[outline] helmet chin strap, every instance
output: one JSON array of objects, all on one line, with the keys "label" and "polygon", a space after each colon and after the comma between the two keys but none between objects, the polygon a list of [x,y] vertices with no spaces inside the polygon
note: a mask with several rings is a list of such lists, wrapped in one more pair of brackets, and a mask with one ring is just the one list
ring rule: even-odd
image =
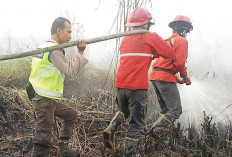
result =
[{"label": "helmet chin strap", "polygon": [[149,30],[149,27],[147,22],[146,24],[142,25],[142,28],[148,30]]},{"label": "helmet chin strap", "polygon": [[148,30],[149,30],[152,25],[154,25],[154,23],[149,21],[145,26],[145,29]]},{"label": "helmet chin strap", "polygon": [[182,33],[179,34],[183,37],[186,37],[187,33],[186,30],[183,30]]},{"label": "helmet chin strap", "polygon": [[147,29],[148,31],[153,24],[150,22],[149,21],[147,25]]},{"label": "helmet chin strap", "polygon": [[180,36],[185,37],[186,37],[188,32],[187,31],[185,28],[177,27],[175,27],[174,32],[177,32]]}]

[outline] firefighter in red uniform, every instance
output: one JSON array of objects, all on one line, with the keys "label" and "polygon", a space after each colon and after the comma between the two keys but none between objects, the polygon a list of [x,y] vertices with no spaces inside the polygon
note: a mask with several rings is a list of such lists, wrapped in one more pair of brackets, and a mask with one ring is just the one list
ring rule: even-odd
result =
[{"label": "firefighter in red uniform", "polygon": [[[120,65],[117,72],[115,81],[115,85],[117,89],[117,96],[116,100],[120,111],[118,111],[112,120],[109,126],[103,131],[104,143],[106,147],[112,149],[113,145],[114,134],[119,126],[125,119],[129,118],[129,128],[126,137],[125,148],[126,156],[134,156],[136,153],[136,148],[142,136],[143,131],[145,126],[145,118],[147,111],[148,98],[147,91],[149,87],[148,82],[148,71],[151,63],[153,59],[160,56],[167,59],[174,59],[174,52],[172,48],[161,37],[155,33],[149,33],[131,35],[123,38],[120,47]],[[144,29],[149,30],[150,26],[154,24],[154,20],[148,10],[140,7],[136,7],[133,11],[130,16],[128,23],[126,25],[132,30]]]},{"label": "firefighter in red uniform", "polygon": [[[185,16],[179,15],[168,25],[173,29],[173,35],[166,41],[173,47],[175,55],[175,59],[168,59],[161,57],[157,58],[155,62],[152,66],[154,70],[151,72],[150,79],[153,85],[157,95],[158,100],[161,110],[159,118],[153,123],[151,133],[155,136],[162,134],[165,128],[171,124],[177,119],[179,118],[182,113],[182,109],[180,97],[178,89],[175,83],[186,83],[186,85],[190,85],[191,83],[190,79],[188,78],[187,71],[185,64],[188,56],[188,43],[186,39],[186,36],[193,28],[189,18]],[[179,71],[182,81],[175,76]]]}]

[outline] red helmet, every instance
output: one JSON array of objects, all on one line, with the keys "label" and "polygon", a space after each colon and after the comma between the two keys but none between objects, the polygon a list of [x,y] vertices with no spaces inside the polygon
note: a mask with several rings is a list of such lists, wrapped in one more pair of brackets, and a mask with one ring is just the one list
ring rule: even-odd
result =
[{"label": "red helmet", "polygon": [[181,15],[177,15],[173,21],[169,23],[169,28],[170,26],[173,30],[175,26],[175,25],[182,22],[185,24],[189,32],[193,29],[192,23],[191,23],[190,19],[186,16]]},{"label": "red helmet", "polygon": [[151,24],[154,24],[154,20],[150,12],[146,9],[141,7],[138,7],[134,9],[130,15],[129,19],[126,25],[127,26],[140,26],[145,24],[149,22],[150,20]]}]

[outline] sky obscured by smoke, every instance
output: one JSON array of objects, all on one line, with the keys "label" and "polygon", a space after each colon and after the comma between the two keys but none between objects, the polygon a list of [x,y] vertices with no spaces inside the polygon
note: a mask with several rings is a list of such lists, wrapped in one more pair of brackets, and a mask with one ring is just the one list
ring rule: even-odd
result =
[{"label": "sky obscured by smoke", "polygon": [[[215,71],[218,73],[228,73],[232,72],[230,67],[231,63],[230,59],[232,56],[230,52],[232,48],[230,41],[232,34],[232,16],[231,11],[232,5],[229,0],[176,0],[156,0],[152,2],[152,6],[148,3],[147,7],[153,15],[156,21],[156,25],[150,29],[152,32],[156,32],[164,38],[166,38],[171,35],[172,31],[168,26],[168,23],[178,14],[186,15],[190,17],[193,22],[193,31],[189,34],[187,38],[189,42],[189,53],[188,66],[191,71],[195,71],[195,73],[205,73]],[[13,47],[26,44],[31,45],[37,41],[40,45],[42,41],[50,37],[50,29],[52,21],[57,17],[62,15],[71,17],[77,24],[82,24],[85,31],[85,37],[90,38],[107,35],[114,21],[119,5],[118,1],[112,0],[101,0],[97,1],[87,0],[71,0],[66,2],[59,0],[46,0],[23,0],[19,1],[9,0],[0,6],[0,12],[2,16],[2,25],[0,31],[0,48],[3,49],[9,44],[5,41],[10,34],[12,38]],[[97,65],[102,62],[108,64],[111,59],[115,44],[114,41],[103,42],[89,45],[89,59],[94,61]],[[114,27],[110,33],[115,33],[116,29]]]}]

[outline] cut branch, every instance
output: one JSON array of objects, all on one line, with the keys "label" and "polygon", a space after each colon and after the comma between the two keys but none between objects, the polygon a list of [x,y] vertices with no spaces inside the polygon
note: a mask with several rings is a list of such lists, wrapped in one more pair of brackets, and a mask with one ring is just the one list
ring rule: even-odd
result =
[{"label": "cut branch", "polygon": [[[11,54],[3,55],[0,56],[0,61],[5,60],[20,58],[28,56],[32,56],[38,54],[49,52],[56,50],[60,50],[64,48],[75,46],[76,46],[78,41],[72,41],[72,42],[61,44],[57,46],[48,47],[40,49],[30,51],[19,53],[15,53]],[[149,31],[145,30],[135,30],[137,31],[132,31],[119,33],[105,36],[95,38],[86,40],[87,44],[89,44],[103,41],[112,39],[121,37],[130,35],[137,34],[147,33]]]}]

